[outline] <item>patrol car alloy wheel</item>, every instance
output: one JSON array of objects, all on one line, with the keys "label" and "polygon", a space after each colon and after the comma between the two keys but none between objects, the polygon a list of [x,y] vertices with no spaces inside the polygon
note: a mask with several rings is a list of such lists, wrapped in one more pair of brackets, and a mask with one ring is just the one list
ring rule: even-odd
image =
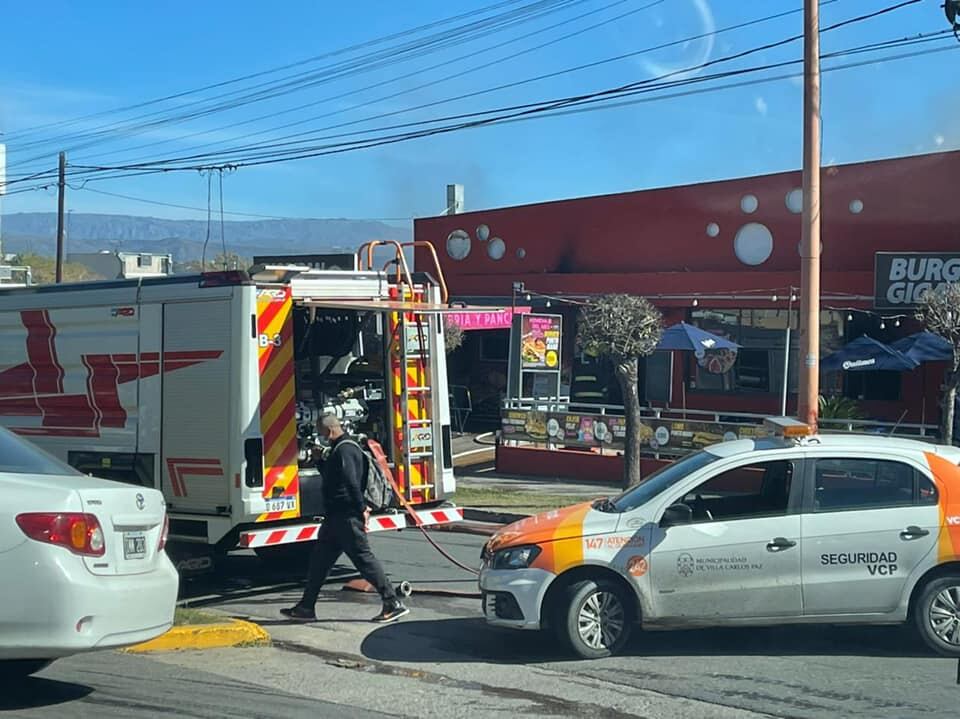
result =
[{"label": "patrol car alloy wheel", "polygon": [[567,590],[557,625],[560,635],[576,654],[584,658],[599,658],[609,656],[621,650],[628,640],[632,627],[633,618],[629,601],[620,587],[607,580],[587,580],[573,585]]},{"label": "patrol car alloy wheel", "polygon": [[939,578],[932,581],[925,587],[918,600],[916,618],[920,632],[925,641],[937,652],[950,656],[960,657],[960,575]]}]

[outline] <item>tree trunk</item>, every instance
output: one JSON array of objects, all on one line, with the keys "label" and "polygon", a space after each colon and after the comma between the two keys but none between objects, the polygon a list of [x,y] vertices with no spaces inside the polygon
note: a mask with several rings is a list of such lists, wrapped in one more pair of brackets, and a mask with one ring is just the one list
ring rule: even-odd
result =
[{"label": "tree trunk", "polygon": [[628,488],[639,484],[642,479],[640,463],[641,440],[640,435],[640,408],[638,386],[638,358],[634,357],[616,362],[615,370],[622,394],[625,413],[626,425],[623,488]]},{"label": "tree trunk", "polygon": [[949,445],[954,444],[954,430],[957,388],[960,383],[960,374],[955,367],[952,372],[948,370],[946,375],[942,411],[941,438],[942,444]]}]

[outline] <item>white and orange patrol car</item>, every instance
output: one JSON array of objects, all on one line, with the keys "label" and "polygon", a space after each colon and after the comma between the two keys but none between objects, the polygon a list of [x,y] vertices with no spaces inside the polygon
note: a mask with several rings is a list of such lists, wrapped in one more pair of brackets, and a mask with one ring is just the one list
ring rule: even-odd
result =
[{"label": "white and orange patrol car", "polygon": [[942,655],[960,655],[960,448],[878,436],[810,434],[806,424],[770,419],[771,437],[725,442],[682,458],[621,495],[533,516],[504,528],[486,543],[479,582],[486,621],[497,626],[553,630],[582,658],[604,657],[623,648],[634,625],[659,629],[720,625],[764,625],[810,623],[857,623],[890,624],[912,621],[927,644]]}]

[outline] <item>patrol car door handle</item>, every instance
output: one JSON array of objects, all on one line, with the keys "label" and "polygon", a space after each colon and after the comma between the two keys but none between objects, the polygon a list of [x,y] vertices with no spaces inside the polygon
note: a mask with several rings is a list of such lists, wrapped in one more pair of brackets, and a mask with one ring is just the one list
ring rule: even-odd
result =
[{"label": "patrol car door handle", "polygon": [[792,547],[796,546],[797,543],[782,537],[779,537],[774,539],[766,545],[769,552],[779,552]]},{"label": "patrol car door handle", "polygon": [[910,540],[928,536],[930,532],[929,531],[916,526],[909,526],[900,533],[900,537],[905,540]]}]

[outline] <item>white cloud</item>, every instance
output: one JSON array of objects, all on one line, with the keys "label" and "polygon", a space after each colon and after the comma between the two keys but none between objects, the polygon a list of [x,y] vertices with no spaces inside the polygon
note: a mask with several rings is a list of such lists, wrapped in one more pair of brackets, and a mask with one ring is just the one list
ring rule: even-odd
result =
[{"label": "white cloud", "polygon": [[768,105],[764,98],[759,96],[755,98],[754,104],[757,111],[761,116],[766,116],[768,112]]}]

